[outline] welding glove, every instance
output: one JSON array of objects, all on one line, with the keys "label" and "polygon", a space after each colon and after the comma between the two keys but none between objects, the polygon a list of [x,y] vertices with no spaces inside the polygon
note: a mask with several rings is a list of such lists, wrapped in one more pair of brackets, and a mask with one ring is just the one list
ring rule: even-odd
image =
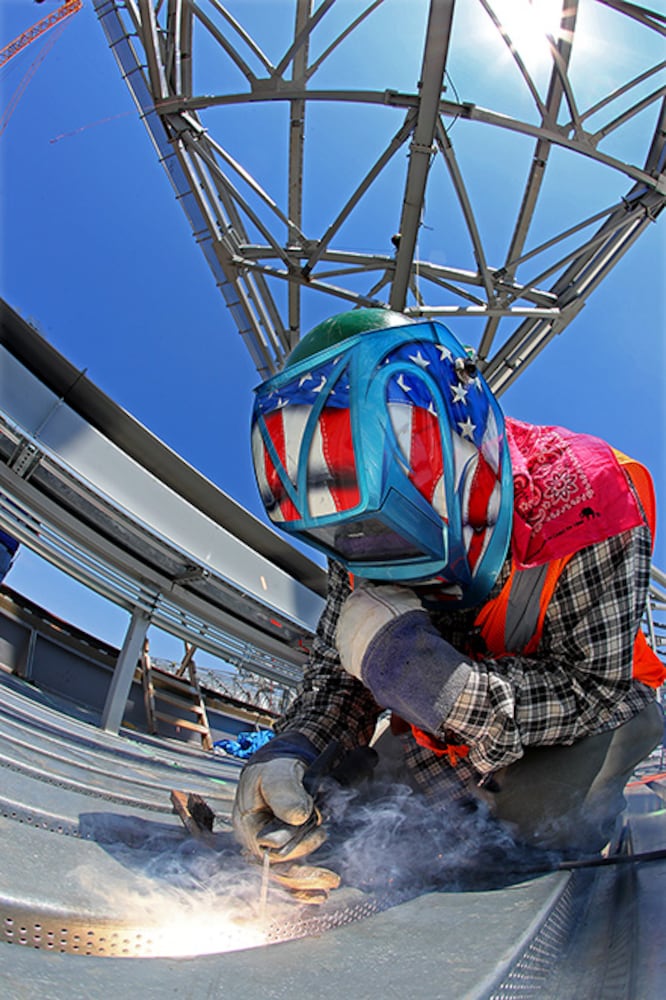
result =
[{"label": "welding glove", "polygon": [[368,688],[379,705],[392,710],[407,722],[435,735],[443,729],[445,721],[470,676],[472,662],[463,656],[441,636],[413,590],[393,584],[377,585],[364,582],[350,594],[342,608],[337,626],[336,643],[343,669],[363,683]]},{"label": "welding glove", "polygon": [[267,850],[274,880],[294,891],[328,890],[339,885],[339,876],[326,869],[294,862],[309,855],[324,843],[327,835],[312,797],[303,786],[303,776],[308,765],[318,754],[308,739],[297,733],[286,733],[278,736],[252,756],[241,774],[232,811],[232,821],[235,837],[248,853],[258,860],[262,860]]}]

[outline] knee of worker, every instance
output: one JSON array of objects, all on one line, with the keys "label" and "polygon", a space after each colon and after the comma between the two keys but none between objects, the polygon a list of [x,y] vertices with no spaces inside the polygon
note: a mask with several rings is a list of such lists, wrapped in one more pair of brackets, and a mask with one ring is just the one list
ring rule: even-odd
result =
[{"label": "knee of worker", "polygon": [[655,701],[635,717],[612,732],[609,747],[602,766],[586,793],[583,808],[591,815],[602,816],[610,812],[618,814],[625,808],[626,802],[623,793],[625,787],[636,767],[661,743],[664,729],[663,713]]},{"label": "knee of worker", "polygon": [[598,797],[586,807],[586,799],[603,769],[612,739],[611,732],[594,737],[588,737],[570,746],[527,747],[522,758],[496,773],[494,782],[480,793],[488,805],[493,816],[507,827],[518,841],[547,850],[560,851],[595,852],[605,845],[606,823],[602,832],[599,828],[602,803],[615,815],[624,808],[621,792],[623,784],[613,783],[614,806],[607,801],[610,791],[607,781],[600,784]]},{"label": "knee of worker", "polygon": [[611,738],[605,758],[596,780],[601,783],[615,778],[627,780],[637,765],[647,757],[662,742],[664,727],[663,712],[656,702],[653,702],[630,720],[611,732]]},{"label": "knee of worker", "polygon": [[648,748],[644,750],[642,759],[663,743],[664,737],[665,723],[664,710],[656,700],[642,713],[644,726],[643,739],[644,746]]},{"label": "knee of worker", "polygon": [[565,774],[558,777],[556,770],[551,777],[544,778],[538,787],[528,781],[524,786],[512,782],[498,796],[484,795],[491,814],[509,831],[516,841],[544,850],[558,852],[570,855],[598,853],[613,838],[625,806],[623,783],[610,781],[597,789],[597,793],[592,800],[586,797],[586,788],[573,784]]},{"label": "knee of worker", "polygon": [[659,744],[664,729],[660,708],[654,702],[632,719],[615,730],[587,737],[570,746],[533,747],[526,750],[524,757],[497,775],[498,792],[485,797],[494,816],[509,826],[518,838],[547,849],[595,852],[601,849],[611,837],[625,807],[624,788],[635,767]]}]

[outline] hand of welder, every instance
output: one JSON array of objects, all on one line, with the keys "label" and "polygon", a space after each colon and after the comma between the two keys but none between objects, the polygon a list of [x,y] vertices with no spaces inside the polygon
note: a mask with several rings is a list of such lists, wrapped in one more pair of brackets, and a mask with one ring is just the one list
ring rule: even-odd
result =
[{"label": "hand of welder", "polygon": [[313,799],[302,784],[307,765],[302,760],[291,757],[276,757],[265,761],[247,765],[241,775],[232,812],[232,822],[236,838],[249,854],[261,861],[268,852],[272,879],[288,889],[303,902],[322,902],[330,889],[339,887],[340,877],[326,868],[295,862],[306,857],[323,844],[327,834],[321,823],[321,815],[314,805]]},{"label": "hand of welder", "polygon": [[[262,859],[268,849],[271,861],[284,862],[307,856],[323,843],[326,836],[314,807],[314,801],[303,785],[306,764],[301,759],[290,757],[277,757],[258,763],[249,763],[241,774],[232,813],[232,822],[236,838],[246,850],[258,859]],[[303,836],[295,836],[299,830]]]},{"label": "hand of welder", "polygon": [[343,605],[337,625],[336,642],[342,666],[347,673],[363,681],[362,670],[363,659],[371,642],[384,627],[396,619],[412,611],[423,612],[423,606],[412,589],[392,584],[378,585],[363,583],[352,592]]}]

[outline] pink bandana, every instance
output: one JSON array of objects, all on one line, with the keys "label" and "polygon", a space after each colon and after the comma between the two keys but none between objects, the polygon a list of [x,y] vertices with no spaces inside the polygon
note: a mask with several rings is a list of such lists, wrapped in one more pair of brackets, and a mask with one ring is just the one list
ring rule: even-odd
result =
[{"label": "pink bandana", "polygon": [[600,439],[553,426],[536,426],[506,418],[506,428],[514,479],[514,513],[512,547],[514,559],[520,569],[543,564],[553,559],[564,557],[642,523],[641,512],[611,447]]}]

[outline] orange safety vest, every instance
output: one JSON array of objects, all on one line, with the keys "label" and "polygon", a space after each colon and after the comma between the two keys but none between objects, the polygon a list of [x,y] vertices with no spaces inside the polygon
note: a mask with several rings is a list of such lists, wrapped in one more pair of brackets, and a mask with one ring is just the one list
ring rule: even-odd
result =
[{"label": "orange safety vest", "polygon": [[[483,606],[474,620],[491,655],[497,657],[513,654],[529,655],[535,653],[541,640],[545,615],[562,572],[575,553],[539,566],[519,569],[513,564],[509,577],[498,595]],[[656,526],[656,502],[652,480],[646,468],[639,463],[614,450],[618,460],[634,487],[641,503],[653,540]],[[648,644],[644,633],[639,629],[634,643],[633,662],[633,678],[656,689],[666,681],[666,667]],[[413,735],[419,744],[427,747],[438,755],[447,755],[453,765],[468,753],[468,746],[447,744],[412,725]]]}]

